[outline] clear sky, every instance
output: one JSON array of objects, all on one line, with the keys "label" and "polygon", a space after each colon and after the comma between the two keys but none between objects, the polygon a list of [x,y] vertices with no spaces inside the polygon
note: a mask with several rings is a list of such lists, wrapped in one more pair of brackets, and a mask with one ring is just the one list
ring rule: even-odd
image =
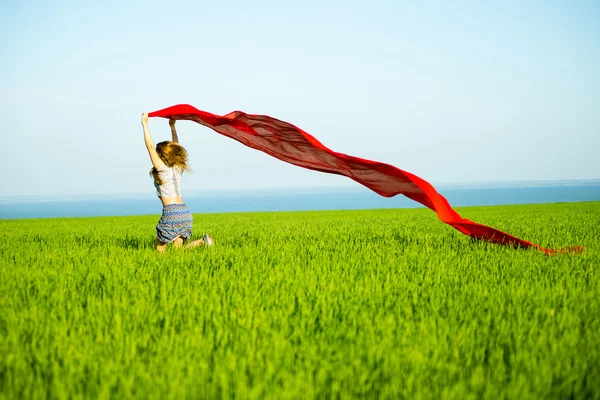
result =
[{"label": "clear sky", "polygon": [[[600,179],[600,1],[311,1],[97,1],[64,1],[4,0],[0,2],[0,117],[2,182],[0,196],[153,192],[139,114],[184,102],[220,115],[235,110],[274,116],[299,126],[334,150],[395,165],[436,184],[533,180]],[[300,169],[248,148],[195,123],[179,121],[180,142],[188,149],[193,174],[184,179],[184,190],[242,189],[357,185],[346,178]],[[170,138],[166,119],[150,119],[150,128],[156,142]]]}]

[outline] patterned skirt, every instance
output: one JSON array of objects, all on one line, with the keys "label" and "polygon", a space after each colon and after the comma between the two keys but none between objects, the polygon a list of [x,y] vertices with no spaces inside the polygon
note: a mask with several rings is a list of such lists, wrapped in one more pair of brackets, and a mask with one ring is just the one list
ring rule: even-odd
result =
[{"label": "patterned skirt", "polygon": [[173,241],[178,237],[182,237],[184,241],[190,238],[192,234],[192,228],[193,218],[186,204],[172,204],[163,207],[162,215],[156,227],[156,232],[158,240],[162,243],[169,243]]}]

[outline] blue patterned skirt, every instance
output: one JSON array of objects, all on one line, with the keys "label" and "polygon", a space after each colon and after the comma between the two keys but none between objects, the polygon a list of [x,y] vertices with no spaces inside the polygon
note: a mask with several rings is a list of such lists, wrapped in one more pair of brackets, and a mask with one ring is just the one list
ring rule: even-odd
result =
[{"label": "blue patterned skirt", "polygon": [[172,204],[163,207],[162,215],[156,227],[156,232],[158,240],[163,243],[169,243],[173,241],[178,237],[182,237],[184,241],[190,238],[192,234],[192,229],[193,217],[186,204]]}]

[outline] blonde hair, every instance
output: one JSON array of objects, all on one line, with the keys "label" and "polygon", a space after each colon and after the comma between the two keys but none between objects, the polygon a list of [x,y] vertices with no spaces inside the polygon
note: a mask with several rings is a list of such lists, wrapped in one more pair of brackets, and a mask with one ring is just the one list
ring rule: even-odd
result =
[{"label": "blonde hair", "polygon": [[[164,141],[156,144],[156,152],[167,167],[178,167],[183,170],[188,171],[190,170],[188,163],[188,154],[184,147],[176,143],[169,141]],[[159,172],[154,166],[150,171],[150,175],[154,178],[158,185],[162,185],[163,181],[160,179]]]}]

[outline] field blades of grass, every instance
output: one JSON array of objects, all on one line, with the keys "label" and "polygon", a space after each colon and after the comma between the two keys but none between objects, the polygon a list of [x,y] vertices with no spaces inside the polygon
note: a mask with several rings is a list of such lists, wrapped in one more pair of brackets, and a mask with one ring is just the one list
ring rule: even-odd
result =
[{"label": "field blades of grass", "polygon": [[588,246],[584,255],[548,257],[537,251],[517,250],[474,241],[438,221],[434,213],[426,209],[195,215],[195,237],[210,231],[216,242],[216,247],[157,254],[154,249],[154,228],[159,216],[0,221],[0,397],[10,399],[69,398],[265,398],[269,399],[308,398],[493,398],[600,398],[600,202],[459,209],[462,215],[548,247]]}]

